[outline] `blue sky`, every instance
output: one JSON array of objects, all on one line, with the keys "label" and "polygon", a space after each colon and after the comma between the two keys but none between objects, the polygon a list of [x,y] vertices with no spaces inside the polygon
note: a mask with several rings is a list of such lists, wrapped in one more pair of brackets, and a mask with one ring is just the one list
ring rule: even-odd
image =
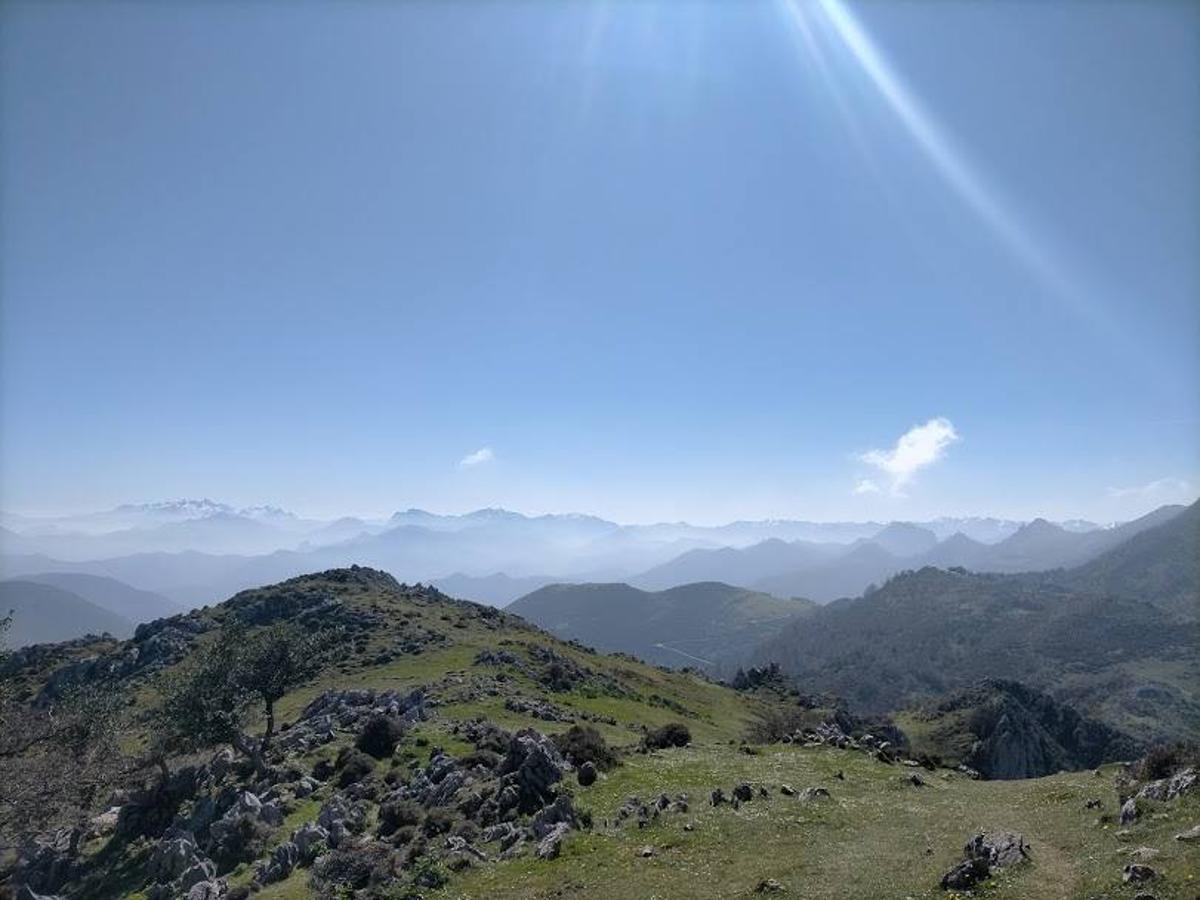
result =
[{"label": "blue sky", "polygon": [[532,512],[582,510],[630,521],[754,518],[885,519],[968,513],[1120,518],[1195,496],[1200,477],[1200,227],[1200,6],[1183,2],[1039,3],[531,2],[470,3],[6,3],[0,10],[0,225],[0,505],[15,511],[70,511],[163,497],[207,495],[238,503],[278,503],[310,514],[381,513],[412,505],[450,511],[495,504]]}]

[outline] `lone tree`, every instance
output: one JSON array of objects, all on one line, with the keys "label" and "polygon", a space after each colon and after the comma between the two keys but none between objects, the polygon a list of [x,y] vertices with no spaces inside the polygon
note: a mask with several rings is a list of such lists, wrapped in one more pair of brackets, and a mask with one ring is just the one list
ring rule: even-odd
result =
[{"label": "lone tree", "polygon": [[120,731],[123,721],[124,695],[111,683],[65,684],[46,702],[36,706],[20,698],[3,669],[8,653],[5,643],[12,616],[0,616],[0,859],[13,850],[25,836],[84,822],[92,806],[122,780],[130,761],[121,754]]},{"label": "lone tree", "polygon": [[[166,756],[172,752],[186,752],[220,744],[229,744],[252,761],[257,771],[265,771],[265,759],[275,732],[275,704],[289,691],[315,674],[321,667],[326,634],[306,631],[286,622],[251,631],[243,624],[236,623],[224,627],[214,642],[200,652],[196,661],[167,677],[162,689],[163,699],[159,712],[160,731],[155,742],[155,758],[163,775],[167,777]],[[248,732],[257,712],[265,719],[264,733],[257,740]]]}]

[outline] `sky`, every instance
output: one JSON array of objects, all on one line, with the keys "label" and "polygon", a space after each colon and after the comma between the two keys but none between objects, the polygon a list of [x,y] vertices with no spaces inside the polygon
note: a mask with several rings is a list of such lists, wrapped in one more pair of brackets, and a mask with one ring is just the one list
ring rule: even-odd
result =
[{"label": "sky", "polygon": [[785,517],[820,520],[913,519],[966,514],[1116,520],[1196,497],[1200,483],[1200,5],[1183,2],[843,2],[839,0],[190,3],[38,2],[0,5],[0,508],[21,513],[70,512],[171,497],[206,496],[238,504],[273,503],[315,516],[503,506],[531,513],[581,511],[629,522]]}]

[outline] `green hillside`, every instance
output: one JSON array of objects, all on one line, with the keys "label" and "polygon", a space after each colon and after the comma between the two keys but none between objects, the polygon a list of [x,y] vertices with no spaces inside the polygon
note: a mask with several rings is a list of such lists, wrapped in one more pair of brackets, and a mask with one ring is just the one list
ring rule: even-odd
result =
[{"label": "green hillside", "polygon": [[816,605],[801,599],[787,600],[717,582],[701,582],[659,591],[644,591],[625,584],[561,584],[546,586],[515,601],[507,609],[560,637],[574,639],[603,650],[627,652],[654,663],[677,667],[691,666],[716,672],[726,662],[737,661],[794,617],[810,612]]},{"label": "green hillside", "polygon": [[[0,668],[9,691],[5,714],[24,708],[31,724],[47,705],[70,726],[73,685],[102,685],[111,707],[89,694],[88,721],[56,733],[67,743],[110,708],[121,725],[109,756],[127,761],[102,782],[91,743],[68,765],[54,741],[22,750],[0,745],[0,774],[13,804],[32,770],[45,777],[40,784],[74,786],[94,775],[96,790],[75,809],[27,806],[27,815],[0,819],[8,853],[0,873],[8,885],[69,898],[258,898],[736,897],[778,892],[807,897],[947,896],[938,881],[962,856],[964,843],[981,829],[1019,831],[1031,847],[1029,861],[996,871],[985,884],[985,896],[1000,898],[1131,897],[1121,873],[1135,847],[1152,848],[1158,898],[1192,897],[1199,872],[1192,846],[1173,838],[1200,820],[1200,794],[1140,802],[1139,818],[1122,828],[1115,818],[1120,801],[1138,786],[1115,768],[1016,782],[980,782],[952,769],[922,769],[865,735],[846,736],[831,723],[809,727],[780,744],[744,744],[756,721],[794,713],[797,699],[784,692],[739,693],[691,673],[657,669],[621,655],[605,656],[559,640],[502,611],[450,599],[428,588],[402,586],[383,573],[353,569],[325,572],[240,594],[223,604],[140,627],[133,640],[35,647],[12,655]],[[315,670],[273,706],[277,731],[260,764],[222,744],[168,758],[169,779],[142,755],[164,736],[158,703],[219,657],[232,634],[246,647],[293,625],[309,637]],[[14,853],[35,821],[47,836],[40,850]],[[709,804],[714,789],[738,802]],[[251,733],[262,735],[264,721],[250,718]]]},{"label": "green hillside", "polygon": [[1045,579],[928,568],[896,576],[878,590],[864,597],[836,602],[790,625],[756,651],[758,659],[776,661],[806,689],[832,692],[866,713],[895,711],[970,686],[984,677],[1012,679],[1045,690],[1091,717],[1147,740],[1200,736],[1200,635],[1195,624],[1178,623],[1168,612],[1141,600],[1076,592]]},{"label": "green hillside", "polygon": [[1200,501],[1166,522],[1141,532],[1083,566],[1060,575],[1062,582],[1078,590],[1108,593],[1118,596],[1146,600],[1192,621],[1200,620]]}]

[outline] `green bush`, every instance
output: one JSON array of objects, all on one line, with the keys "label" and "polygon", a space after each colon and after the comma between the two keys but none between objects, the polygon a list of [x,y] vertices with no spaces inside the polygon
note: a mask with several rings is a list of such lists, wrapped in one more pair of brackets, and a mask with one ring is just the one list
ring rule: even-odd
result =
[{"label": "green bush", "polygon": [[363,780],[373,773],[375,763],[373,759],[357,748],[347,747],[340,752],[337,758],[336,768],[339,772],[338,779],[338,786],[343,788]]},{"label": "green bush", "polygon": [[391,756],[404,734],[404,726],[399,717],[381,714],[372,716],[355,742],[355,747],[377,759],[385,759]]},{"label": "green bush", "polygon": [[661,749],[673,747],[682,747],[691,742],[690,730],[682,723],[675,722],[666,724],[650,731],[644,735],[642,743],[646,749]]},{"label": "green bush", "polygon": [[552,739],[565,758],[577,767],[591,761],[600,771],[607,771],[619,764],[619,755],[608,746],[602,734],[591,725],[574,725],[566,731],[553,736]]}]

